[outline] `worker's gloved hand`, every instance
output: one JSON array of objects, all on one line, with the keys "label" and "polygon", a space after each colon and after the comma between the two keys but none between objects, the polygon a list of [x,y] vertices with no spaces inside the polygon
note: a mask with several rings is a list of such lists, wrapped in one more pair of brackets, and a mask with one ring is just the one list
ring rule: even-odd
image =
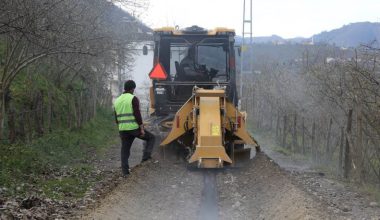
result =
[{"label": "worker's gloved hand", "polygon": [[145,136],[145,132],[143,128],[141,128],[140,131],[140,136]]}]

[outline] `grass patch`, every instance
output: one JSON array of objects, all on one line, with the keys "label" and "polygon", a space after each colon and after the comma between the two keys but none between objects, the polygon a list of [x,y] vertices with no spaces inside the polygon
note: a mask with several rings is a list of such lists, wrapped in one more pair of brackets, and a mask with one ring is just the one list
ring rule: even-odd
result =
[{"label": "grass patch", "polygon": [[375,186],[377,185],[370,184],[366,184],[361,187],[361,189],[362,191],[367,194],[378,203],[380,203],[380,192],[379,185]]},{"label": "grass patch", "polygon": [[254,136],[262,147],[272,149],[270,150],[275,151],[281,153],[285,155],[290,155],[292,154],[291,150],[283,147],[279,145],[276,141],[275,136],[270,133],[271,132],[256,131],[251,133],[255,134],[254,135]]},{"label": "grass patch", "polygon": [[82,179],[78,178],[68,177],[64,177],[62,178],[49,180],[44,182],[42,185],[42,189],[45,195],[50,198],[61,200],[67,198],[78,198],[83,197],[86,191],[90,184],[86,181]]},{"label": "grass patch", "polygon": [[273,150],[280,153],[285,155],[288,156],[292,155],[292,152],[289,150],[285,148],[279,147],[275,147]]},{"label": "grass patch", "polygon": [[[94,168],[86,162],[96,154],[100,155],[112,144],[117,140],[117,127],[114,125],[112,112],[104,110],[99,110],[96,118],[85,124],[81,129],[70,130],[60,130],[46,135],[27,144],[21,142],[10,145],[4,145],[0,146],[0,187],[7,187],[6,195],[22,195],[28,193],[28,187],[39,186],[47,196],[60,199],[67,196],[76,198],[82,196],[89,185],[82,177],[91,172]],[[63,178],[63,173],[66,173]]]}]

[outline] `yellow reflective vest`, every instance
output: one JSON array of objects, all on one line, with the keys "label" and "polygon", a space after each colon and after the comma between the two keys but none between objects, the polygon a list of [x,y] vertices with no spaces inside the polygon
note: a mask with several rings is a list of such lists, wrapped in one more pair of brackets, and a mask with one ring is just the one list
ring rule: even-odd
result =
[{"label": "yellow reflective vest", "polygon": [[124,93],[115,100],[114,107],[115,110],[118,123],[119,131],[125,131],[134,130],[139,128],[139,126],[136,121],[134,116],[133,113],[132,101],[134,97],[135,96],[129,93]]}]

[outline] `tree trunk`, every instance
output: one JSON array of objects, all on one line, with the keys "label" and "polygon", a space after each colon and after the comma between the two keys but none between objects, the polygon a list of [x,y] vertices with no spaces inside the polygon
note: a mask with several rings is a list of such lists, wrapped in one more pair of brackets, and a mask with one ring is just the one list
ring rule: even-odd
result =
[{"label": "tree trunk", "polygon": [[25,141],[26,136],[25,127],[26,120],[25,113],[21,113],[18,121],[19,129],[18,133],[18,137],[22,138],[20,139],[24,141]]},{"label": "tree trunk", "polygon": [[72,98],[74,99],[67,98],[68,105],[67,120],[69,129],[76,128],[77,126],[77,111],[75,97]]},{"label": "tree trunk", "polygon": [[285,115],[283,120],[284,120],[283,130],[282,143],[282,147],[286,148],[284,147],[286,147],[286,142],[287,130],[286,132],[287,126],[287,116]]},{"label": "tree trunk", "polygon": [[273,106],[271,106],[270,116],[269,121],[270,119],[269,130],[271,132],[272,132],[273,126],[273,113],[274,115],[273,110]]},{"label": "tree trunk", "polygon": [[305,155],[306,153],[305,138],[305,128],[304,117],[302,117],[302,154]]},{"label": "tree trunk", "polygon": [[356,167],[357,167],[356,177],[358,178],[361,183],[364,178],[364,162],[363,164],[364,158],[364,154],[365,150],[363,147],[363,132],[362,113],[361,105],[359,102],[357,109],[356,114],[357,112],[357,127],[356,131],[357,135],[355,150],[353,153],[354,153]]},{"label": "tree trunk", "polygon": [[344,153],[344,165],[343,174],[344,178],[348,178],[351,172],[351,159],[349,139],[351,134],[352,118],[352,114],[353,110],[351,109],[350,109],[348,114],[346,132],[346,137]]},{"label": "tree trunk", "polygon": [[249,88],[245,85],[244,84],[243,88],[245,92],[244,94],[245,94],[244,110],[246,111],[248,110],[247,106],[248,108],[248,98],[249,94],[248,96],[249,90]]},{"label": "tree trunk", "polygon": [[10,143],[14,143],[16,138],[15,119],[15,112],[12,106],[10,106],[8,112],[8,130],[9,128],[8,138]]},{"label": "tree trunk", "polygon": [[312,127],[312,131],[311,142],[311,146],[312,158],[315,163],[317,160],[317,155],[316,151],[317,151],[315,144],[315,123],[313,120]]},{"label": "tree trunk", "polygon": [[255,111],[256,111],[256,121],[255,119],[256,123],[256,126],[259,131],[261,128],[261,119],[262,115],[261,114],[260,103],[259,101],[256,103],[257,107]]},{"label": "tree trunk", "polygon": [[33,128],[30,115],[31,115],[31,112],[29,111],[27,112],[26,113],[26,119],[28,126],[27,130],[26,128],[27,132],[27,140],[29,143],[32,139],[33,133]]},{"label": "tree trunk", "polygon": [[0,106],[1,110],[0,115],[0,140],[2,140],[4,136],[4,132],[5,122],[6,110],[5,106],[6,98],[6,93],[4,89],[5,88],[1,88],[0,94],[1,96],[1,101]]},{"label": "tree trunk", "polygon": [[97,92],[95,87],[94,86],[93,92],[92,103],[93,101],[92,105],[93,103],[93,112],[92,117],[94,118],[96,116],[97,110]]},{"label": "tree trunk", "polygon": [[341,176],[343,173],[344,167],[343,160],[344,154],[343,156],[344,149],[344,145],[345,141],[344,136],[344,127],[341,127],[341,133],[340,142],[339,155],[338,170]]},{"label": "tree trunk", "polygon": [[81,124],[83,116],[81,107],[83,103],[82,100],[83,100],[82,93],[84,92],[80,91],[79,99],[77,109],[78,114],[77,115],[77,128],[80,128],[82,123]]},{"label": "tree trunk", "polygon": [[47,93],[47,97],[48,101],[47,106],[47,120],[46,118],[47,122],[47,131],[50,133],[52,130],[52,99],[51,92],[48,88]]},{"label": "tree trunk", "polygon": [[96,85],[98,82],[98,78],[96,74],[96,80],[93,86],[92,91],[92,109],[93,107],[92,112],[91,118],[94,118],[95,117],[97,112],[96,113],[97,109],[97,98],[98,98],[97,96],[98,92],[97,94],[97,89]]},{"label": "tree trunk", "polygon": [[294,116],[293,126],[292,139],[292,149],[294,152],[298,149],[297,138],[297,113],[295,113]]},{"label": "tree trunk", "polygon": [[7,110],[9,103],[10,99],[9,88],[7,87],[3,87],[0,92],[1,96],[1,100],[0,107],[1,105],[0,121],[1,125],[0,126],[0,140],[6,137],[5,130],[4,131],[5,127]]},{"label": "tree trunk", "polygon": [[331,147],[330,145],[331,131],[333,121],[332,118],[330,118],[327,132],[326,143],[326,159],[328,163],[331,162],[332,156]]},{"label": "tree trunk", "polygon": [[280,123],[280,111],[278,110],[277,114],[276,129],[276,138],[279,142],[279,137]]},{"label": "tree trunk", "polygon": [[40,137],[42,136],[44,132],[43,131],[43,96],[41,92],[38,92],[37,95],[35,103],[34,118],[36,129],[38,136]]}]

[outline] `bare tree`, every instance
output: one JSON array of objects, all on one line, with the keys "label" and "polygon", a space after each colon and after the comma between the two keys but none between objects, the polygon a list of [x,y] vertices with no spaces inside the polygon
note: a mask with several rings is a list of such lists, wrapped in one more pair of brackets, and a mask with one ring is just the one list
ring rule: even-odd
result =
[{"label": "bare tree", "polygon": [[[41,0],[37,1],[27,0],[5,0],[0,3],[0,110],[0,135],[2,135],[6,124],[7,113],[12,99],[11,89],[14,81],[19,75],[28,74],[31,80],[35,77],[41,77],[47,80],[47,86],[52,88],[41,91],[32,91],[30,98],[34,100],[28,109],[34,112],[35,126],[38,133],[43,133],[45,123],[50,131],[52,119],[57,111],[54,107],[54,93],[53,87],[67,92],[67,125],[72,126],[80,126],[83,122],[96,115],[97,105],[107,102],[100,99],[106,99],[109,94],[108,82],[117,61],[118,65],[128,66],[133,61],[132,57],[134,42],[144,39],[145,35],[138,29],[145,27],[139,22],[133,22],[125,21],[126,18],[135,19],[129,14],[116,6],[112,2],[104,0]],[[117,1],[132,8],[145,7],[145,1]],[[9,126],[13,137],[17,133],[14,126]],[[27,121],[30,121],[31,114],[23,114]],[[47,109],[47,120],[44,120],[44,109]],[[10,111],[13,116],[15,110],[12,106]],[[14,117],[10,117],[10,121],[15,121]]]},{"label": "bare tree", "polygon": [[[335,171],[340,175],[343,171],[347,178],[357,181],[379,181],[380,167],[378,162],[380,158],[380,71],[378,60],[380,56],[379,48],[372,46],[364,46],[351,50],[341,50],[335,47],[326,45],[308,46],[294,45],[287,51],[281,51],[284,47],[266,45],[265,52],[273,50],[273,55],[265,54],[265,58],[256,55],[256,68],[260,69],[261,74],[256,74],[246,77],[252,79],[252,83],[245,89],[246,98],[252,107],[248,110],[253,118],[259,118],[263,121],[259,127],[256,121],[253,125],[257,129],[274,132],[281,146],[291,146],[291,150],[296,153],[307,154],[311,151],[316,163],[324,161],[332,161],[339,165],[333,167],[340,167],[344,164],[344,170],[339,169]],[[297,141],[299,134],[302,141],[302,148],[297,147]],[[255,53],[261,53],[262,46],[256,46]],[[278,53],[286,53],[288,57],[277,57]],[[274,131],[271,127],[274,118],[276,125]],[[292,57],[292,53],[297,50],[301,51]],[[287,138],[288,133],[292,131],[292,138]],[[303,118],[302,123],[298,123],[297,118]],[[255,88],[253,96],[250,88]],[[343,134],[342,129],[347,131]],[[255,99],[250,100],[254,95]]]}]

